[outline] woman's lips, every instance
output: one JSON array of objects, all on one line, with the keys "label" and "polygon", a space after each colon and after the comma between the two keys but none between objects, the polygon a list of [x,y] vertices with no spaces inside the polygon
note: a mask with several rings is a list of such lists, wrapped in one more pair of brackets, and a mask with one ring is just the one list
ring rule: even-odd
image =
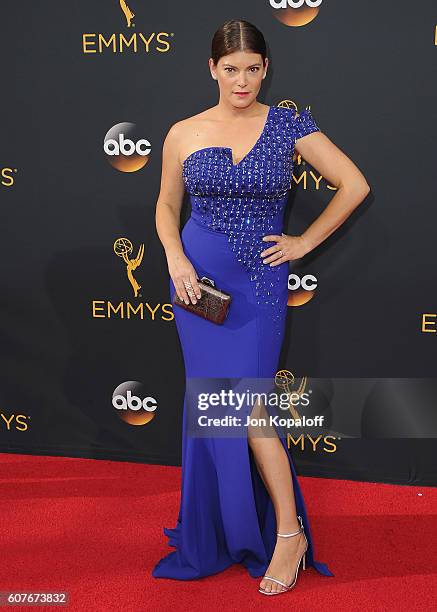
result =
[{"label": "woman's lips", "polygon": [[235,94],[240,96],[244,96],[249,94],[249,92],[234,92]]}]

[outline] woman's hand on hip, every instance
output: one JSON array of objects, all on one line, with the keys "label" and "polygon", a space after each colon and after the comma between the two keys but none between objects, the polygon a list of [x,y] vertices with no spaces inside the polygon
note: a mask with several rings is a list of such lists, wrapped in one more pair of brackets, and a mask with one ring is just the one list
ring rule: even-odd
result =
[{"label": "woman's hand on hip", "polygon": [[263,263],[273,266],[279,265],[286,262],[300,258],[312,250],[306,242],[303,236],[292,236],[284,234],[280,235],[267,235],[263,237],[263,241],[272,241],[276,243],[261,252],[261,256],[263,259]]},{"label": "woman's hand on hip", "polygon": [[201,290],[197,282],[198,276],[190,260],[183,254],[175,254],[177,255],[168,256],[168,265],[169,273],[173,282],[178,297],[187,304],[191,301],[194,305],[197,301],[196,297],[201,298]]}]

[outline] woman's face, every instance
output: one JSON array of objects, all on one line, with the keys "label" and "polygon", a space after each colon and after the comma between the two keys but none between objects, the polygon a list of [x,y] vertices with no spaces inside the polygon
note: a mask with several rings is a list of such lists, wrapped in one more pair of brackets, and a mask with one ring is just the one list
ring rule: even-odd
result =
[{"label": "woman's face", "polygon": [[263,66],[262,56],[258,53],[247,51],[238,51],[220,58],[216,66],[210,57],[209,62],[211,74],[218,82],[220,93],[220,100],[225,99],[234,106],[243,107],[249,106],[256,99],[269,63],[267,57]]}]

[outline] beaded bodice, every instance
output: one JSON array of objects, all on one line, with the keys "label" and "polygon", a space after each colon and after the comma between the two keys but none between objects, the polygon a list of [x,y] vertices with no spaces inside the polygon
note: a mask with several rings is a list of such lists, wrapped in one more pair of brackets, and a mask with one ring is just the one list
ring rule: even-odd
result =
[{"label": "beaded bodice", "polygon": [[190,195],[192,210],[191,215],[193,219],[211,230],[226,234],[231,248],[253,281],[258,304],[277,306],[280,292],[284,290],[280,278],[281,267],[288,266],[288,262],[274,266],[264,263],[260,253],[276,243],[262,240],[262,236],[269,234],[280,235],[282,231],[284,211],[292,181],[294,148],[296,140],[314,131],[320,131],[308,108],[297,115],[296,109],[270,106],[262,133],[253,147],[237,164],[233,163],[232,148],[216,146],[202,148],[190,154],[183,162],[183,178],[186,189]]}]

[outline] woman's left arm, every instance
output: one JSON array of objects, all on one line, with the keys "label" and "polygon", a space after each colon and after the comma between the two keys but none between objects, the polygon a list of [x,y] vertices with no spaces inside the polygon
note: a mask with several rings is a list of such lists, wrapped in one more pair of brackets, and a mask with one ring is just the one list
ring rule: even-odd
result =
[{"label": "woman's left arm", "polygon": [[299,236],[290,236],[286,235],[278,236],[265,236],[263,240],[275,240],[277,244],[263,251],[261,255],[266,256],[263,261],[272,265],[278,265],[286,261],[299,258],[314,249],[339,227],[365,198],[369,192],[370,188],[364,176],[356,165],[324,133],[317,131],[296,140],[295,150],[333,186],[338,190],[323,211],[311,225]]}]

